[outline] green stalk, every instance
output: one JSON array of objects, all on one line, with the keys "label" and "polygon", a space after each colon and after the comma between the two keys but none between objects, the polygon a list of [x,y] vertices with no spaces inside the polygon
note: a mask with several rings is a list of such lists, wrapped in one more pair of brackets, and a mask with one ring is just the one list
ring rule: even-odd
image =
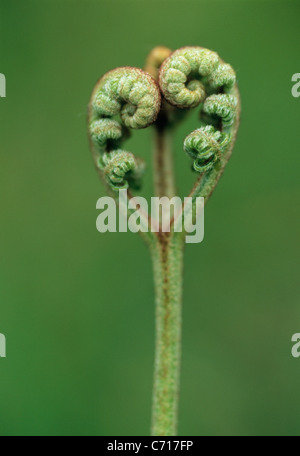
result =
[{"label": "green stalk", "polygon": [[154,184],[156,196],[161,197],[166,196],[171,199],[172,197],[176,195],[176,189],[174,172],[173,155],[172,145],[173,143],[173,131],[168,127],[161,123],[156,125],[155,132],[154,164]]},{"label": "green stalk", "polygon": [[165,233],[152,245],[152,255],[154,271],[156,303],[156,345],[153,401],[152,436],[176,436],[177,430],[180,370],[181,348],[181,334],[182,286],[183,264],[183,245],[182,238],[174,233]]},{"label": "green stalk", "polygon": [[[184,244],[181,236],[171,231],[171,233],[160,232],[153,240],[151,247],[151,253],[153,264],[156,302],[156,338],[154,384],[153,399],[152,436],[175,436],[177,432],[181,347],[181,320],[182,298],[183,250]],[[164,122],[160,122],[155,128],[154,171],[155,179],[154,183],[156,195],[160,197],[166,196],[170,198],[176,195],[172,145],[172,131],[164,126]]]}]

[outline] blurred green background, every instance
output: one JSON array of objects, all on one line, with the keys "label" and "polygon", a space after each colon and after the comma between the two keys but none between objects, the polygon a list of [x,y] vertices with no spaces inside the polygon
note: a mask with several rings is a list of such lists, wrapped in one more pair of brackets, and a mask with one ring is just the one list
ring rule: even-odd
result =
[{"label": "blurred green background", "polygon": [[[104,193],[92,163],[86,137],[86,110],[91,91],[96,80],[108,70],[122,65],[141,66],[152,47],[162,43],[174,49],[187,45],[199,45],[215,50],[236,69],[243,102],[242,124],[232,160],[206,211],[206,237],[202,244],[188,246],[185,259],[184,326],[179,435],[300,435],[300,361],[291,357],[291,336],[300,330],[299,238],[300,160],[299,122],[300,100],[291,96],[291,76],[300,70],[299,1],[133,0],[0,0],[0,71],[7,77],[7,99],[0,99],[0,187],[1,209],[0,274],[0,331],[7,337],[7,359],[0,359],[0,435],[145,435],[149,434],[153,368],[154,330],[153,287],[149,255],[139,236],[132,234],[99,234],[95,227],[97,199]],[[197,124],[193,115],[176,135],[176,162],[181,195],[192,185],[189,161],[182,151],[182,140]],[[151,130],[136,133],[127,148],[151,161]],[[146,195],[151,195],[151,174],[149,169],[145,187]]]}]

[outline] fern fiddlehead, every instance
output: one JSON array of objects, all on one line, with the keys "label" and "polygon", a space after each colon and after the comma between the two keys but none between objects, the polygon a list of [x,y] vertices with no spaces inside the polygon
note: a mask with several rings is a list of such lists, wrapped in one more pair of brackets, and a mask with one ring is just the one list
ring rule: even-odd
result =
[{"label": "fern fiddlehead", "polygon": [[228,136],[215,129],[213,126],[206,126],[192,132],[185,140],[184,145],[184,149],[187,154],[191,156],[194,160],[193,166],[194,170],[200,173],[203,173],[213,168],[215,164],[221,157],[229,140]]},{"label": "fern fiddlehead", "polygon": [[[185,47],[173,52],[169,48],[158,46],[148,55],[145,71],[130,67],[122,67],[107,73],[95,86],[89,106],[88,126],[91,149],[97,169],[114,195],[121,189],[135,190],[140,188],[145,164],[133,154],[123,149],[123,144],[132,130],[145,128],[153,124],[155,128],[156,146],[154,156],[155,191],[157,195],[171,198],[176,195],[171,142],[172,129],[185,117],[188,110],[199,108],[199,127],[187,135],[182,148],[192,161],[192,168],[198,177],[190,195],[194,203],[193,212],[195,217],[195,203],[198,196],[208,199],[214,190],[231,155],[238,130],[240,113],[240,99],[234,70],[214,52],[200,47]],[[181,327],[181,307],[184,234],[174,232],[175,219],[170,232],[164,233],[160,227],[157,233],[151,233],[150,249],[153,260],[156,295],[156,349],[153,403],[152,434],[159,436],[176,435],[178,406]]]},{"label": "fern fiddlehead", "polygon": [[[161,96],[157,85],[151,76],[137,68],[125,67],[110,71],[97,83],[92,95],[89,108],[89,135],[91,140],[96,167],[102,171],[107,183],[112,190],[127,189],[130,185],[134,188],[139,185],[140,179],[145,167],[142,161],[129,152],[122,149],[122,143],[128,137],[130,129],[143,129],[154,123],[160,110]],[[113,118],[119,115],[121,122]]]},{"label": "fern fiddlehead", "polygon": [[200,173],[209,172],[226,154],[226,150],[235,139],[235,133],[234,128],[239,116],[239,98],[236,83],[236,77],[233,68],[221,60],[217,53],[200,47],[186,47],[174,52],[162,65],[159,76],[159,83],[163,94],[167,101],[180,109],[191,109],[201,105],[201,120],[204,125],[186,138],[184,148],[187,153],[194,158],[194,169]]}]

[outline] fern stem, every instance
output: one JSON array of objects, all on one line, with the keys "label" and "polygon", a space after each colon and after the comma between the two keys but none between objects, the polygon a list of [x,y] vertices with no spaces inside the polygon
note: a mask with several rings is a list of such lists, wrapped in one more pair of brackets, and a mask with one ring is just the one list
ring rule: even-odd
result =
[{"label": "fern stem", "polygon": [[152,436],[175,436],[177,432],[177,424],[179,393],[180,364],[181,352],[181,325],[182,289],[183,259],[183,243],[181,238],[175,234],[166,233],[161,235],[152,247],[152,255],[154,271],[156,302],[156,347],[153,401]]},{"label": "fern stem", "polygon": [[160,124],[155,127],[154,166],[154,184],[156,196],[161,197],[166,196],[171,199],[176,195],[176,189],[174,171],[172,144],[173,140],[173,131],[169,128]]}]

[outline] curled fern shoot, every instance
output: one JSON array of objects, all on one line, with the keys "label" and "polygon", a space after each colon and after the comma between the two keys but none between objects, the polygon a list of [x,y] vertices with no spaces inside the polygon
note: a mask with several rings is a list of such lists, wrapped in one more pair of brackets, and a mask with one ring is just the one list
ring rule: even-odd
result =
[{"label": "curled fern shoot", "polygon": [[[178,124],[184,120],[189,110],[195,109],[199,111],[198,124],[195,130],[186,132],[186,137],[182,145],[183,155],[182,166],[191,166],[195,176],[195,182],[191,184],[192,215],[196,217],[196,197],[202,197],[207,201],[215,189],[231,156],[239,128],[240,110],[240,97],[235,73],[232,67],[223,61],[216,52],[200,47],[184,47],[173,52],[168,47],[158,46],[151,51],[147,58],[144,70],[131,67],[121,67],[107,73],[97,83],[92,93],[88,111],[88,134],[92,153],[97,170],[109,193],[118,201],[118,190],[128,190],[128,200],[142,189],[143,176],[146,170],[144,161],[124,148],[124,143],[135,130],[151,127],[154,132],[155,144],[153,158],[154,194],[161,198],[167,197],[171,199],[177,195],[173,158],[173,133]],[[181,214],[175,214],[171,222],[171,229],[168,233],[163,230],[161,220],[153,220],[137,208],[143,227],[158,225],[156,230],[144,230],[141,234],[149,247],[153,263],[156,305],[156,341],[152,420],[152,436],[175,436],[177,431],[181,350],[181,319],[183,260],[185,231],[179,232],[174,228],[185,209],[183,205]]]}]

